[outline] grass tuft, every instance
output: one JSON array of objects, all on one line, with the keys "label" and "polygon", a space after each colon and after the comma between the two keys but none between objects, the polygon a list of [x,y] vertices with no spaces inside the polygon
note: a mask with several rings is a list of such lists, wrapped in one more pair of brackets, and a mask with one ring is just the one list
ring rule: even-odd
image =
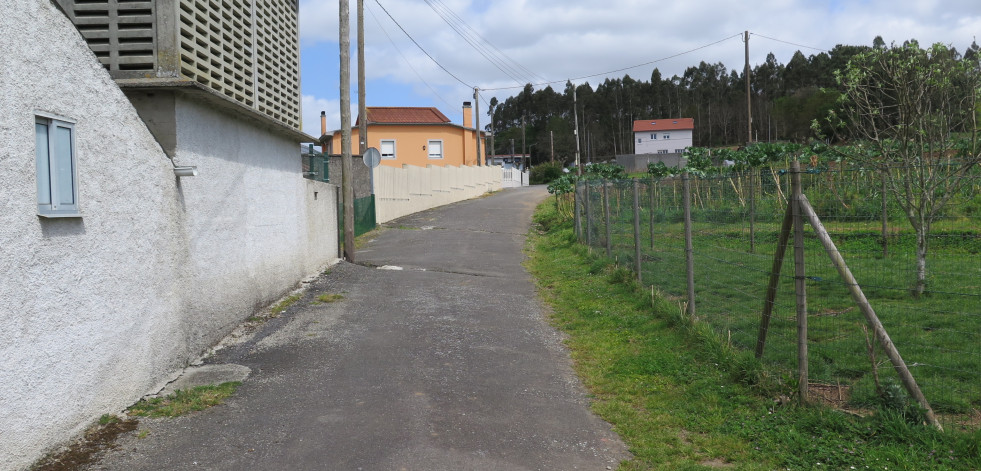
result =
[{"label": "grass tuft", "polygon": [[200,386],[187,390],[179,390],[169,396],[155,398],[143,399],[128,409],[128,414],[132,416],[149,417],[178,417],[194,411],[199,411],[223,403],[225,399],[232,395],[241,384],[241,382],[227,382],[214,386]]},{"label": "grass tuft", "polygon": [[344,298],[344,296],[340,294],[322,294],[317,297],[315,301],[310,304],[315,305],[331,303],[338,301]]},{"label": "grass tuft", "polygon": [[297,293],[289,296],[285,298],[271,308],[270,312],[272,317],[277,317],[283,312],[302,298],[302,293]]}]

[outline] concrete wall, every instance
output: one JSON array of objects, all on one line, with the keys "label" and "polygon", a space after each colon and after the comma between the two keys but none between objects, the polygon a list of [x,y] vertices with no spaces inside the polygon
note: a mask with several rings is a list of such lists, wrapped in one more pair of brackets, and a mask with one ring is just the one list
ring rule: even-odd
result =
[{"label": "concrete wall", "polygon": [[443,205],[479,196],[489,191],[502,189],[502,168],[495,166],[469,167],[435,166],[419,167],[406,165],[401,168],[381,166],[374,169],[376,204],[376,218],[378,223],[383,223],[399,217]]},{"label": "concrete wall", "polygon": [[[310,215],[316,211],[335,211],[324,203],[334,197],[333,185],[303,179],[298,145],[295,141],[238,120],[179,94],[176,102],[177,144],[175,160],[178,165],[198,166],[199,176],[182,180],[180,189],[186,216],[182,226],[192,254],[189,268],[191,281],[188,306],[195,319],[186,339],[191,351],[201,351],[219,339],[235,325],[261,307],[280,297],[302,278],[316,271],[336,257],[336,243],[325,246],[308,241],[307,221],[311,216],[327,221],[325,214]],[[307,200],[318,190],[316,207],[307,208]],[[330,227],[337,227],[335,221],[324,231],[335,233]]]},{"label": "concrete wall", "polygon": [[687,160],[683,157],[683,154],[673,153],[667,153],[663,154],[638,154],[616,155],[616,163],[623,166],[628,173],[635,172],[646,172],[648,168],[649,163],[663,162],[666,166],[683,168],[686,164]]},{"label": "concrete wall", "polygon": [[[0,69],[0,244],[0,359],[0,470],[24,468],[52,448],[74,437],[104,414],[120,411],[148,393],[154,392],[235,325],[336,258],[336,186],[302,179],[296,141],[204,106],[181,94],[174,95],[175,139],[169,141],[177,164],[198,166],[199,176],[176,179],[169,159],[132,106],[68,20],[49,0],[0,1],[0,55],[7,65]],[[41,112],[75,120],[77,169],[81,218],[48,219],[37,216],[34,117]]]},{"label": "concrete wall", "polygon": [[[172,166],[135,111],[64,15],[47,0],[0,1],[0,54],[6,65],[0,69],[0,242],[0,396],[0,469],[24,468],[49,447],[72,437],[105,413],[123,409],[158,385],[187,358],[181,315],[187,311],[179,294],[189,287],[181,269],[190,260],[189,247],[177,223],[183,215]],[[53,113],[75,121],[80,218],[47,219],[37,216],[34,117],[37,112]]]},{"label": "concrete wall", "polygon": [[[354,198],[361,198],[372,194],[370,169],[364,164],[361,156],[352,156],[352,179]],[[340,155],[331,155],[329,158],[329,172],[330,182],[335,185],[341,186],[342,172],[342,159]]]}]

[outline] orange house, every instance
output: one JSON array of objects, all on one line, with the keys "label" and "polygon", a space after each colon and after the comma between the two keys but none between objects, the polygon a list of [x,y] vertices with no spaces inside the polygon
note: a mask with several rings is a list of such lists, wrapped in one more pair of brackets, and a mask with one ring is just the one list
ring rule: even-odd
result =
[{"label": "orange house", "polygon": [[[455,124],[435,107],[367,107],[368,125],[367,130],[368,146],[378,149],[381,154],[381,164],[400,168],[404,164],[422,167],[429,165],[438,166],[471,166],[478,165],[477,155],[476,130],[473,126],[473,115],[470,101],[463,103],[463,125]],[[321,139],[328,154],[339,154],[341,149],[341,129],[329,134],[325,132]],[[352,153],[358,153],[359,131],[357,124],[352,130]],[[486,163],[486,131],[481,131],[481,153],[480,164]]]}]

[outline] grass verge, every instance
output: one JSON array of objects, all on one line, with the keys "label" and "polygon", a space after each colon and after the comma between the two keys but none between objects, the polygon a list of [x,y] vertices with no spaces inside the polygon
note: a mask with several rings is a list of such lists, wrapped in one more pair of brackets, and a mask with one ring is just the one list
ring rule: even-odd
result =
[{"label": "grass verge", "polygon": [[179,390],[169,396],[155,398],[143,399],[129,408],[128,413],[133,416],[148,417],[177,417],[195,411],[199,411],[220,404],[228,397],[233,394],[241,383],[237,382],[227,382],[214,386],[200,386],[187,390]]},{"label": "grass verge", "polygon": [[679,306],[638,286],[630,272],[593,253],[575,241],[570,221],[558,215],[550,201],[541,205],[534,219],[539,230],[528,240],[531,247],[529,266],[553,312],[552,323],[564,332],[578,373],[593,396],[593,410],[612,424],[634,454],[634,459],[621,464],[621,469],[706,469],[723,467],[739,469],[981,469],[981,433],[942,432],[907,421],[900,411],[882,410],[864,418],[823,407],[794,405],[787,397],[793,397],[794,381],[768,370],[748,353],[733,349],[706,325],[681,317]]}]

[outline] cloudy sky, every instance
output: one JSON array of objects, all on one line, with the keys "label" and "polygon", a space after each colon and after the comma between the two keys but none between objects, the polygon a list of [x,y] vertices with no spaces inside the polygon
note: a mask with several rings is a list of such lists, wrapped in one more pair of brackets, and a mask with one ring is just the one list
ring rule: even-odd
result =
[{"label": "cloudy sky", "polygon": [[[744,51],[740,33],[750,31],[750,64],[760,64],[770,51],[785,65],[798,48],[808,56],[841,44],[869,45],[877,34],[890,43],[915,38],[923,44],[941,42],[963,51],[981,32],[981,0],[758,0],[750,3],[727,0],[652,1],[638,0],[365,0],[367,101],[369,106],[436,106],[455,122],[460,122],[462,102],[472,100],[472,86],[480,87],[486,100],[495,95],[501,101],[521,90],[522,84],[560,81],[552,86],[561,92],[568,77],[593,84],[628,73],[637,80],[647,80],[656,66],[666,78],[702,61],[724,63],[728,69],[742,68]],[[304,131],[319,136],[320,110],[327,111],[329,129],[339,128],[339,85],[338,0],[300,0],[301,61]],[[352,120],[357,114],[356,52],[352,49]],[[444,71],[413,43],[413,39],[449,72]],[[480,47],[479,51],[467,43],[455,29],[465,34]],[[658,62],[605,75],[603,73],[654,61]],[[355,42],[355,18],[351,18],[352,47]],[[481,114],[486,113],[486,103],[481,99]],[[351,0],[350,12],[355,14],[355,0]]]}]

